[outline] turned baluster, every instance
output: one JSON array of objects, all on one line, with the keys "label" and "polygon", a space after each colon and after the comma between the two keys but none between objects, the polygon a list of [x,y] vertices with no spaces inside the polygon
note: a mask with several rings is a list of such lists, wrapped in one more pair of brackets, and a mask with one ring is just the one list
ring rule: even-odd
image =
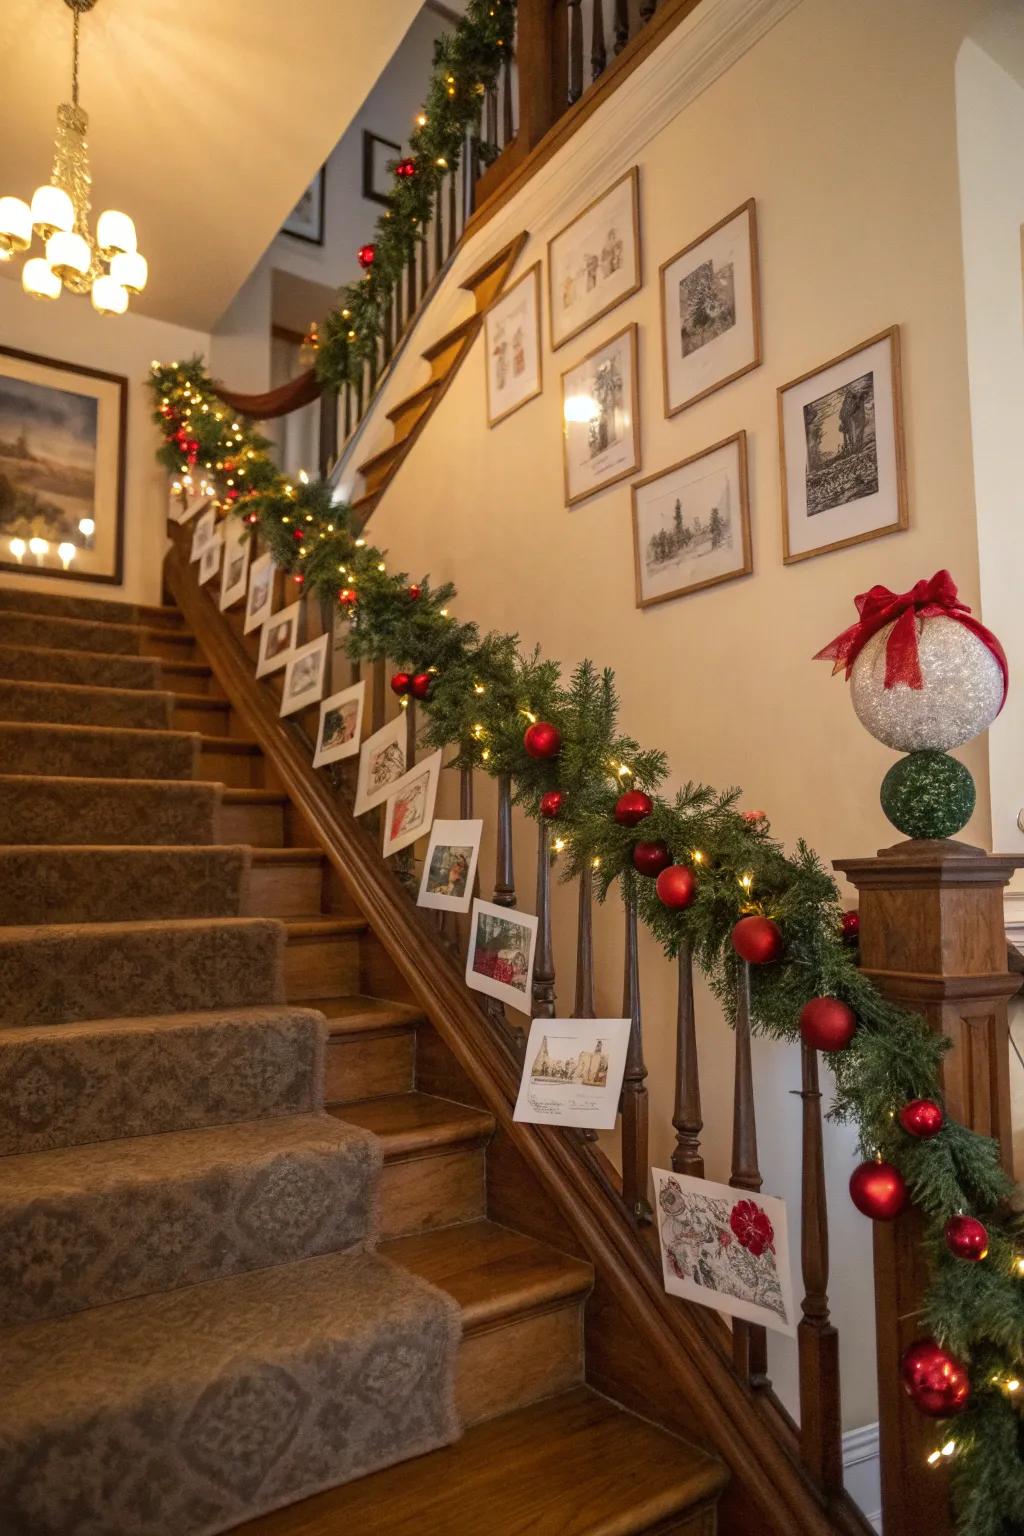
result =
[{"label": "turned baluster", "polygon": [[[756,1194],[761,1190],[762,1180],[758,1164],[757,1135],[752,1076],[750,974],[748,962],[739,961],[735,1026],[734,1096],[731,1186]],[[767,1385],[767,1344],[765,1327],[737,1320],[733,1323],[733,1347],[734,1363],[739,1374],[753,1386]]]},{"label": "turned baluster", "polygon": [[416,307],[417,300],[416,273],[416,247],[414,243],[410,249],[407,264],[407,290],[406,295],[407,325],[411,324]]},{"label": "turned baluster", "polygon": [[443,203],[443,191],[442,186],[439,182],[434,204],[434,263],[435,273],[439,273],[444,259]]},{"label": "turned baluster", "polygon": [[594,1018],[594,976],[592,910],[592,867],[588,862],[582,870],[579,880],[579,892],[575,1000],[572,1018]]},{"label": "turned baluster", "polygon": [[534,1017],[552,1018],[555,1014],[555,978],[553,952],[551,906],[551,888],[550,823],[542,817],[538,824],[538,857],[536,899],[538,926],[532,989]]},{"label": "turned baluster", "polygon": [[503,121],[502,146],[507,147],[512,141],[514,134],[513,105],[512,60],[512,48],[507,48],[505,54],[502,73],[503,95]]},{"label": "turned baluster", "polygon": [[635,898],[628,898],[625,905],[625,947],[623,1015],[631,1020],[622,1090],[622,1178],[623,1198],[634,1220],[641,1225],[648,1224],[653,1217],[647,1198],[649,1105],[646,1084],[647,1071],[644,1061],[641,1018],[638,961],[638,924]]},{"label": "turned baluster", "polygon": [[334,621],[335,609],[333,602],[327,598],[322,598],[319,607],[322,633],[329,636],[324,668],[324,676],[323,697],[328,698],[341,687],[341,670],[340,657],[336,649],[336,638]]},{"label": "turned baluster", "polygon": [[592,81],[596,81],[606,68],[607,60],[604,19],[604,0],[593,0],[592,18],[591,73]]},{"label": "turned baluster", "polygon": [[[582,0],[568,0],[569,24],[569,62],[568,99],[570,106],[579,99],[583,91],[583,43]],[[600,0],[595,0],[595,9],[599,7]]]},{"label": "turned baluster", "polygon": [[646,26],[651,19],[657,7],[658,0],[640,0],[639,9],[639,15],[641,26]]},{"label": "turned baluster", "polygon": [[364,367],[360,361],[355,388],[355,420],[356,426],[362,421],[363,415],[364,385]]},{"label": "turned baluster", "polygon": [[488,88],[486,99],[486,131],[488,143],[496,146],[498,133],[498,91],[496,83]]},{"label": "turned baluster", "polygon": [[629,13],[628,0],[614,0],[614,52],[617,56],[625,46],[629,38]]},{"label": "turned baluster", "polygon": [[346,442],[351,433],[353,424],[352,415],[352,390],[350,382],[346,382],[344,389],[344,431]]},{"label": "turned baluster", "polygon": [[448,242],[446,247],[450,256],[454,250],[459,233],[457,215],[457,173],[451,170],[447,175],[448,195]]},{"label": "turned baluster", "polygon": [[700,1152],[700,1136],[702,1121],[694,1008],[692,955],[689,942],[684,940],[678,956],[676,1085],[673,1123],[676,1133],[676,1145],[671,1156],[673,1171],[697,1177],[704,1177],[704,1160]]},{"label": "turned baluster", "polygon": [[511,776],[507,772],[498,775],[498,814],[496,871],[493,904],[504,907],[515,907],[517,900],[514,882],[512,839],[512,803]]},{"label": "turned baluster", "polygon": [[429,283],[429,246],[426,227],[424,224],[419,242],[420,262],[420,302],[423,302]]},{"label": "turned baluster", "polygon": [[373,733],[381,729],[385,722],[386,704],[385,658],[377,658],[371,664],[371,688],[370,713]]},{"label": "turned baluster", "polygon": [[416,761],[417,741],[417,719],[416,700],[408,696],[404,707],[406,718],[406,769],[413,767]]},{"label": "turned baluster", "polygon": [[831,1323],[828,1300],[829,1246],[818,1061],[816,1051],[802,1042],[802,1207],[801,1252],[802,1275],[805,1292],[798,1330],[801,1450],[805,1465],[818,1484],[830,1492],[843,1487],[841,1411],[838,1332]]}]

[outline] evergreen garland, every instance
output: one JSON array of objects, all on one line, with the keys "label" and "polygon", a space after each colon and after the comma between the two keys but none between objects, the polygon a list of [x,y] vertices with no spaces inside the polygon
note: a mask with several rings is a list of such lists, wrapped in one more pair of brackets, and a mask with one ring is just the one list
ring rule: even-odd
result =
[{"label": "evergreen garland", "polygon": [[[799,1009],[814,996],[840,997],[855,1013],[859,1025],[848,1048],[827,1056],[837,1087],[830,1117],[856,1126],[864,1158],[880,1156],[899,1167],[923,1220],[932,1276],[921,1325],[970,1367],[972,1394],[968,1407],[938,1439],[956,1444],[952,1481],[962,1536],[1012,1536],[1024,1527],[1024,1463],[1015,1395],[1024,1376],[1024,1236],[1018,1219],[1006,1214],[1012,1186],[1000,1166],[998,1145],[949,1119],[934,1138],[917,1140],[903,1133],[895,1114],[917,1097],[942,1101],[938,1072],[947,1043],[920,1019],[887,1002],[857,967],[855,953],[842,939],[837,884],[804,844],[787,856],[759,812],[739,809],[739,791],[688,784],[669,799],[657,793],[668,771],[667,759],[620,733],[613,673],[584,661],[564,684],[558,664],[521,649],[516,635],[481,634],[447,611],[455,589],[387,570],[385,555],[356,532],[349,506],[334,502],[327,483],[287,482],[267,456],[265,442],[219,402],[199,360],[153,367],[154,419],[165,437],[158,459],[177,475],[199,466],[211,476],[223,507],[255,528],[279,565],[332,610],[340,604],[350,619],[348,650],[354,660],[388,659],[409,672],[430,672],[434,682],[424,708],[428,745],[455,748],[454,763],[510,776],[517,801],[536,818],[542,794],[558,787],[566,799],[555,825],[564,844],[563,879],[591,866],[601,900],[615,886],[636,900],[639,915],[669,958],[686,942],[729,1017],[734,1016],[737,971],[730,932],[742,912],[761,912],[778,922],[786,945],[781,961],[751,968],[752,1026],[772,1038],[797,1039]],[[663,906],[650,879],[635,874],[631,849],[637,841],[664,840],[675,862],[690,865],[698,881],[694,902],[682,912]],[[946,1220],[961,1211],[983,1218],[991,1238],[987,1259],[971,1264],[952,1257],[942,1236]],[[537,762],[523,749],[523,731],[535,717],[556,724],[563,740],[558,758]],[[653,812],[637,827],[621,827],[611,814],[623,787],[643,789],[653,797]],[[182,456],[182,427],[199,449]]]}]

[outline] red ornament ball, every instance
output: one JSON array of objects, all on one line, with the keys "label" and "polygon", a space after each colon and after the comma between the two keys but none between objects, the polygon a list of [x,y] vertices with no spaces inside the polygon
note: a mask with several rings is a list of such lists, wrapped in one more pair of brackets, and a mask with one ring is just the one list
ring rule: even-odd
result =
[{"label": "red ornament ball", "polygon": [[293,539],[297,542],[303,542],[305,535],[303,530],[299,528],[295,528],[292,532]]},{"label": "red ornament ball", "polygon": [[640,790],[629,790],[619,796],[614,808],[615,821],[621,825],[629,827],[636,825],[651,814],[653,810],[653,803],[650,797]]},{"label": "red ornament ball", "polygon": [[755,914],[741,918],[734,926],[731,933],[731,939],[734,949],[741,958],[751,964],[767,964],[779,959],[783,949],[782,932],[774,921],[764,916]]},{"label": "red ornament ball", "polygon": [[555,789],[547,792],[540,799],[540,812],[545,819],[552,820],[559,816],[564,806],[566,797],[564,791]]},{"label": "red ornament ball", "polygon": [[366,244],[358,248],[357,253],[357,259],[360,265],[363,270],[369,270],[374,263],[376,256],[376,247],[372,244]]},{"label": "red ornament ball", "polygon": [[919,1411],[930,1417],[943,1418],[954,1416],[965,1408],[972,1393],[967,1368],[932,1337],[914,1342],[903,1354],[900,1364],[900,1377],[905,1390]]},{"label": "red ornament ball", "polygon": [[851,1041],[856,1030],[856,1016],[846,1004],[836,998],[820,996],[809,1000],[801,1011],[799,1019],[801,1037],[806,1044],[814,1049],[829,1052],[844,1049]]},{"label": "red ornament ball", "polygon": [[557,756],[561,748],[561,735],[557,727],[548,722],[539,721],[530,725],[524,733],[523,742],[524,749],[529,756],[536,760],[548,760]]},{"label": "red ornament ball", "polygon": [[767,820],[767,816],[765,812],[761,810],[752,809],[741,811],[742,819],[752,826]]},{"label": "red ornament ball", "polygon": [[433,675],[427,672],[420,672],[411,677],[410,690],[414,698],[425,701],[429,696],[433,682]]},{"label": "red ornament ball", "polygon": [[640,841],[634,845],[632,857],[633,866],[640,874],[651,877],[656,877],[671,865],[672,858],[666,843],[660,841]]},{"label": "red ornament ball", "polygon": [[293,574],[293,580],[295,584],[301,587],[305,581],[305,576],[302,572]]},{"label": "red ornament ball", "polygon": [[681,910],[690,905],[696,895],[697,883],[691,868],[684,865],[672,865],[664,869],[658,876],[655,887],[657,896],[664,906],[674,910]]},{"label": "red ornament ball", "polygon": [[955,1215],[946,1223],[945,1236],[948,1248],[955,1257],[968,1262],[979,1262],[987,1256],[989,1245],[987,1229],[981,1221],[968,1215]]},{"label": "red ornament ball", "polygon": [[407,589],[407,596],[412,600],[417,600],[421,595],[421,587],[417,584],[410,584]]},{"label": "red ornament ball", "polygon": [[907,1203],[908,1193],[904,1178],[896,1167],[886,1162],[866,1161],[855,1169],[850,1180],[850,1193],[853,1204],[864,1215],[874,1220],[883,1221],[893,1220],[902,1213]]},{"label": "red ornament ball", "polygon": [[416,166],[413,158],[404,158],[397,163],[394,168],[394,174],[401,179],[409,179],[415,176],[416,172]]},{"label": "red ornament ball", "polygon": [[339,590],[338,598],[339,605],[345,608],[350,608],[354,606],[357,600],[357,595],[354,589],[350,587],[345,587]]},{"label": "red ornament ball", "polygon": [[401,696],[409,694],[412,684],[412,677],[406,672],[401,671],[395,673],[390,680],[390,685],[391,689],[396,696]]},{"label": "red ornament ball", "polygon": [[853,945],[859,941],[860,920],[858,911],[846,911],[841,915],[840,930],[842,940],[846,943]]},{"label": "red ornament ball", "polygon": [[902,1107],[898,1114],[899,1123],[906,1133],[920,1139],[927,1139],[933,1137],[942,1129],[944,1122],[944,1115],[940,1105],[929,1099],[915,1099]]}]

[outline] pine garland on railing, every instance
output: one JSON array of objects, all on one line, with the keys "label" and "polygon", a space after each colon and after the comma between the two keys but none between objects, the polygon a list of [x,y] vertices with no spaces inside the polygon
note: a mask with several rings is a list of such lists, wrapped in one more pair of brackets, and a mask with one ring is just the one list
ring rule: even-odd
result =
[{"label": "pine garland on railing", "polygon": [[[548,815],[557,828],[568,879],[589,863],[602,900],[614,885],[636,897],[640,916],[669,957],[685,941],[732,1018],[737,974],[734,933],[739,917],[755,917],[780,955],[751,966],[753,1026],[773,1038],[799,1039],[801,1011],[815,999],[836,999],[851,1010],[856,1026],[848,1043],[827,1053],[837,1083],[832,1118],[856,1125],[864,1159],[882,1159],[921,1213],[933,1276],[921,1323],[952,1356],[950,1381],[963,1381],[956,1357],[967,1362],[971,1394],[940,1445],[955,1447],[951,1468],[962,1536],[1007,1536],[1024,1528],[1024,1466],[1015,1398],[1024,1394],[1024,1237],[1018,1220],[1005,1214],[1012,1187],[999,1165],[997,1144],[948,1119],[941,1110],[940,1063],[947,1043],[918,1018],[888,1003],[856,966],[854,949],[845,939],[836,883],[806,845],[786,856],[761,812],[737,809],[739,793],[688,784],[670,800],[656,793],[668,770],[666,757],[620,734],[613,674],[583,662],[565,686],[557,664],[520,649],[516,635],[484,634],[448,612],[455,589],[388,571],[384,554],[357,532],[348,505],[334,502],[325,482],[291,484],[272,466],[263,440],[218,401],[200,360],[151,369],[155,420],[165,437],[158,459],[174,472],[203,471],[213,478],[224,506],[253,526],[284,572],[350,619],[349,654],[361,660],[385,658],[428,679],[423,702],[428,743],[457,749],[456,763],[512,776],[517,799],[531,816]],[[977,1263],[954,1255],[946,1225],[965,1214],[983,1221],[988,1255]],[[639,867],[674,871],[671,905]],[[534,756],[525,742],[538,726],[554,727],[535,739],[545,750]]]}]

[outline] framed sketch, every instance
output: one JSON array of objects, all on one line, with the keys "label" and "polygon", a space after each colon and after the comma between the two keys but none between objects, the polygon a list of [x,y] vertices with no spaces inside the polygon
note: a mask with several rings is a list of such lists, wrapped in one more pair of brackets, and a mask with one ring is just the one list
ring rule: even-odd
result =
[{"label": "framed sketch", "polygon": [[558,349],[641,287],[641,268],[639,213],[639,168],[632,168],[548,242],[549,319],[552,350]]},{"label": "framed sketch", "polygon": [[301,604],[297,601],[270,616],[261,629],[256,674],[258,678],[268,675],[286,666],[295,647]]},{"label": "framed sketch", "polygon": [[521,1122],[612,1130],[616,1123],[631,1023],[630,1019],[534,1019],[531,1025],[514,1119]]},{"label": "framed sketch", "polygon": [[540,264],[539,260],[498,298],[487,312],[485,320],[485,355],[488,419],[492,427],[542,392],[541,334],[540,329]]},{"label": "framed sketch", "polygon": [[465,913],[470,910],[484,822],[478,820],[437,820],[433,824],[418,897],[418,905],[437,910]]},{"label": "framed sketch", "polygon": [[282,226],[282,232],[294,237],[319,246],[324,245],[325,229],[325,190],[326,166],[321,167]]},{"label": "framed sketch", "polygon": [[281,717],[285,717],[321,699],[323,692],[329,636],[324,634],[301,646],[294,648],[287,661],[280,710]]},{"label": "framed sketch", "polygon": [[320,767],[353,756],[359,750],[365,695],[365,679],[336,693],[321,703],[320,716],[313,766]]},{"label": "framed sketch", "polygon": [[654,1168],[652,1172],[665,1288],[669,1293],[793,1337],[797,1331],[788,1243],[786,1205],[780,1198],[745,1193],[730,1186]]},{"label": "framed sketch", "polygon": [[755,201],[751,199],[668,260],[660,268],[664,400],[665,416],[672,416],[760,365],[762,359],[759,274]]},{"label": "framed sketch", "polygon": [[222,561],[220,603],[220,611],[225,611],[245,598],[252,540],[244,536],[246,530],[238,518],[230,520],[225,534]]},{"label": "framed sketch", "polygon": [[504,1002],[527,1014],[532,1012],[532,978],[538,921],[536,916],[477,899],[473,900],[465,982],[473,989]]},{"label": "framed sketch", "polygon": [[636,604],[643,608],[752,573],[746,434],[741,432],[633,485],[632,494]]},{"label": "framed sketch", "polygon": [[263,625],[271,614],[275,570],[271,553],[266,553],[252,561],[249,570],[248,591],[243,632],[247,634]]},{"label": "framed sketch", "polygon": [[199,561],[198,581],[201,586],[210,581],[220,568],[223,545],[223,540],[219,530],[215,530],[213,537],[206,543]]},{"label": "framed sketch", "polygon": [[394,184],[392,175],[387,166],[401,156],[401,145],[385,139],[364,128],[362,136],[362,194],[364,198],[383,204],[388,205],[390,191]]},{"label": "framed sketch", "polygon": [[190,562],[194,562],[200,559],[208,545],[216,536],[217,522],[215,510],[211,508],[199,517],[193,528],[190,552]]},{"label": "framed sketch", "polygon": [[442,758],[442,751],[438,751],[412,767],[392,785],[386,801],[384,819],[383,856],[387,857],[408,846],[429,831],[432,824]]},{"label": "framed sketch", "polygon": [[385,801],[395,783],[403,777],[406,767],[406,746],[407,728],[404,712],[389,722],[363,743],[360,753],[355,802],[353,814],[359,816]]},{"label": "framed sketch", "polygon": [[[56,562],[44,565],[45,574],[116,584],[122,581],[125,457],[128,391],[126,378],[0,346],[0,570],[17,571],[23,566],[10,547],[11,540],[45,539]],[[74,545],[74,554],[64,569],[55,552],[60,544]],[[42,560],[25,569],[35,574]]]},{"label": "framed sketch", "polygon": [[582,359],[580,363],[562,375],[563,453],[565,500],[569,507],[636,472],[640,466],[640,432],[637,350],[637,325],[632,323]]},{"label": "framed sketch", "polygon": [[909,525],[902,415],[899,329],[897,325],[778,389],[784,563],[789,564],[906,529]]}]

